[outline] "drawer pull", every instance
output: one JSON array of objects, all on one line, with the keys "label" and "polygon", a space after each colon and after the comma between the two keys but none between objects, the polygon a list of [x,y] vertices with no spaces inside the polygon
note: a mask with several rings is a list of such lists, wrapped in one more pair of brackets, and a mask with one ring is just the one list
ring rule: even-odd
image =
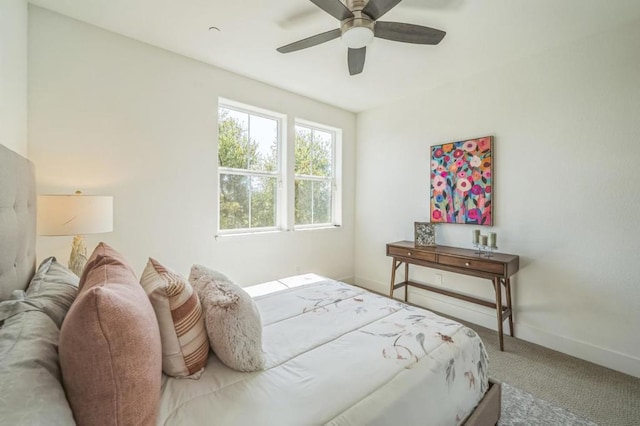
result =
[{"label": "drawer pull", "polygon": [[413,254],[411,252],[407,252],[407,255],[410,256]]},{"label": "drawer pull", "polygon": [[465,266],[471,266],[470,262],[465,262]]}]

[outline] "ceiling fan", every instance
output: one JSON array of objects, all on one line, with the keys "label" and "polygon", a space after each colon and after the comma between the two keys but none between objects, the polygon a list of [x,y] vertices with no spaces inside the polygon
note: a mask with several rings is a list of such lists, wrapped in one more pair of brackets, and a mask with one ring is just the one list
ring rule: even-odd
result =
[{"label": "ceiling fan", "polygon": [[436,45],[442,40],[446,32],[432,28],[405,23],[378,21],[381,17],[403,0],[346,0],[346,6],[341,0],[310,0],[317,6],[337,19],[341,21],[340,28],[321,33],[278,48],[277,51],[281,53],[288,53],[315,46],[340,37],[348,48],[348,64],[350,76],[363,72],[366,54],[366,46],[376,37],[393,41],[417,44]]}]

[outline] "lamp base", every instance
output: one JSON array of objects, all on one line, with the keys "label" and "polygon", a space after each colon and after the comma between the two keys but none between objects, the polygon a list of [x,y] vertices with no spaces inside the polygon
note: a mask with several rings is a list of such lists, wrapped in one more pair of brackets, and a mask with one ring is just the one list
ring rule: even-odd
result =
[{"label": "lamp base", "polygon": [[80,234],[74,237],[68,266],[71,271],[79,277],[81,276],[82,272],[87,261],[87,248],[85,244],[84,239]]}]

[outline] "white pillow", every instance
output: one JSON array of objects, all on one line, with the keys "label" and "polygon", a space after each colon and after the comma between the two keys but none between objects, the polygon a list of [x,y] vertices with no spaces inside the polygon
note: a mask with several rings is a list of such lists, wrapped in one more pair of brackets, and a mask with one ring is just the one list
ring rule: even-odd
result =
[{"label": "white pillow", "polygon": [[262,326],[259,312],[253,299],[241,288],[232,282],[223,274],[200,265],[193,265],[189,279],[198,294],[205,316],[205,324],[211,347],[221,361],[232,369],[245,372],[263,370],[265,363],[265,358],[262,349]]}]

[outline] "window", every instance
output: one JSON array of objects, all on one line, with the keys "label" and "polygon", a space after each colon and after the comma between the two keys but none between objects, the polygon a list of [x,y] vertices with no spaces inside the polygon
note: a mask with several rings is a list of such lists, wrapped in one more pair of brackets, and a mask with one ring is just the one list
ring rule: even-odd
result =
[{"label": "window", "polygon": [[[288,126],[285,115],[238,103],[230,100],[219,99],[218,115],[219,235],[242,234],[279,230],[325,228],[339,226],[341,222],[341,155],[341,130],[310,122],[298,120]],[[287,144],[286,134],[294,136],[294,144]]]},{"label": "window", "polygon": [[340,131],[298,121],[295,127],[295,227],[300,228],[339,225],[338,189],[337,176],[336,170],[341,169],[337,163],[337,137]]},{"label": "window", "polygon": [[279,190],[282,179],[281,155],[282,145],[282,129],[283,116],[230,102],[226,102],[219,105],[218,130],[219,200],[219,231],[249,232],[279,229],[281,222],[281,210],[279,206],[282,197]]}]

